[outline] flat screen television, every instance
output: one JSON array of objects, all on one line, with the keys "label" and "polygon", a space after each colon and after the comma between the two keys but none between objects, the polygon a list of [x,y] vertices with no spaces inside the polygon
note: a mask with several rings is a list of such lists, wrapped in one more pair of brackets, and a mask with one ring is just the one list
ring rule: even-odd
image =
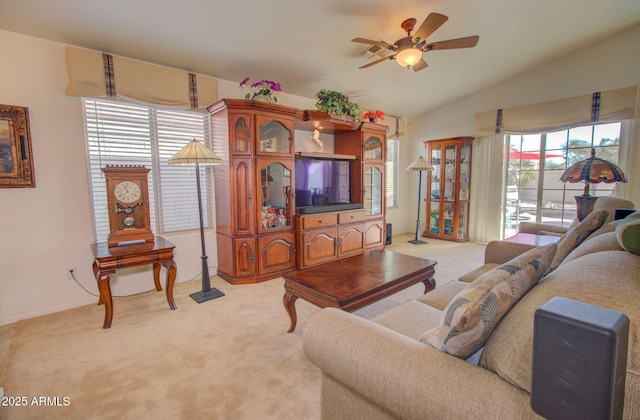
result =
[{"label": "flat screen television", "polygon": [[347,160],[305,157],[296,157],[295,166],[295,197],[296,213],[303,214],[362,208],[362,203],[352,203],[350,188],[351,161]]}]

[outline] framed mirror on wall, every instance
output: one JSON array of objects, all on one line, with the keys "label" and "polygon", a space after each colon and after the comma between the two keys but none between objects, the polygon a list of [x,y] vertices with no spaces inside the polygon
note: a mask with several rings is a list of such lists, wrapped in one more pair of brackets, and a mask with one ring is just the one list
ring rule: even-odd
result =
[{"label": "framed mirror on wall", "polygon": [[0,187],[5,188],[30,187],[35,187],[35,179],[31,143],[28,108],[24,107],[5,105],[0,105]]}]

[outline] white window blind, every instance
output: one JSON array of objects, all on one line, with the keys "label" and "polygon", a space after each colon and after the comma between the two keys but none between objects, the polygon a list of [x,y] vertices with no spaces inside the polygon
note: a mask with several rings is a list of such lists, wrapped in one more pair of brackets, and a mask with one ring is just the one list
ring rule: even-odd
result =
[{"label": "white window blind", "polygon": [[397,185],[399,150],[399,138],[387,139],[387,150],[386,173],[386,207],[397,207],[398,203]]},{"label": "white window blind", "polygon": [[[210,131],[208,114],[201,112],[163,109],[114,101],[82,98],[90,186],[96,241],[101,242],[107,239],[109,232],[109,222],[107,210],[106,184],[102,168],[108,164],[133,165],[143,165],[151,170],[148,177],[151,221],[152,229],[156,234],[199,228],[199,216],[195,166],[170,166],[167,161],[191,140],[196,139],[209,147]],[[209,204],[213,198],[209,167],[200,167],[204,226],[210,228]]]}]

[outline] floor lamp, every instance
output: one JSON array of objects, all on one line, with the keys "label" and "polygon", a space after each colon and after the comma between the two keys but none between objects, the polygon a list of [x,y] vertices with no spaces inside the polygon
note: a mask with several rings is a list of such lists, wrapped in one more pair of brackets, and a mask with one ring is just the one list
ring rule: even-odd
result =
[{"label": "floor lamp", "polygon": [[418,196],[418,211],[417,215],[416,226],[415,239],[408,241],[409,243],[416,244],[425,244],[426,242],[419,239],[419,235],[421,198],[421,186],[422,182],[421,179],[422,171],[427,170],[433,170],[433,167],[421,156],[417,159],[406,168],[407,171],[419,171]]},{"label": "floor lamp", "polygon": [[209,149],[194,139],[174,155],[168,162],[171,165],[188,165],[195,164],[199,214],[200,222],[200,230],[202,253],[202,291],[190,294],[190,296],[198,303],[202,303],[225,295],[224,293],[215,288],[211,288],[210,281],[205,244],[202,204],[199,165],[218,165],[222,163],[222,159],[218,157]]},{"label": "floor lamp", "polygon": [[597,196],[590,196],[590,184],[603,182],[607,183],[620,182],[626,183],[628,181],[622,170],[614,163],[595,157],[595,148],[591,148],[591,157],[578,162],[566,169],[559,180],[564,183],[568,182],[572,183],[581,182],[585,183],[583,195],[579,196],[575,196],[577,207],[577,216],[579,221],[582,221],[588,214],[592,212]]}]

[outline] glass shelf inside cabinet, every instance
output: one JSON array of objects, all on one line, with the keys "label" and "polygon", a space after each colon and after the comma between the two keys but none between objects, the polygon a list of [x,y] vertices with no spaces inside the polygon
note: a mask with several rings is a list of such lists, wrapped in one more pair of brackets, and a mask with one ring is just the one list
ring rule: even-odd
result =
[{"label": "glass shelf inside cabinet", "polygon": [[290,130],[288,129],[280,122],[271,120],[260,126],[259,135],[259,149],[261,152],[280,153],[290,153]]},{"label": "glass shelf inside cabinet", "polygon": [[291,172],[283,165],[279,163],[271,163],[261,170],[261,198],[262,202],[261,225],[262,230],[267,229],[286,227],[291,225],[291,205],[290,201],[291,193]]}]

